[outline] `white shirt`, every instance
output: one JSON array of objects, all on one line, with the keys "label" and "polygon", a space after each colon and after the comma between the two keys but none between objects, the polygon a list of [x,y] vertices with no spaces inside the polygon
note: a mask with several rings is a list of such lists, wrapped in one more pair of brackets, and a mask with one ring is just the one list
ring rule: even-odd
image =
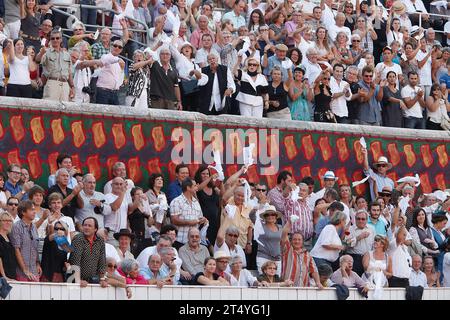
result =
[{"label": "white shirt", "polygon": [[105,242],[105,251],[106,259],[111,258],[113,259],[118,263],[122,260],[119,255],[116,249],[113,245],[110,244]]},{"label": "white shirt", "polygon": [[392,266],[393,276],[400,278],[410,278],[411,270],[411,265],[412,259],[408,251],[406,246],[403,244],[397,247],[396,239],[393,239],[389,245],[389,249],[388,253],[392,259]]},{"label": "white shirt", "polygon": [[322,70],[318,63],[314,64],[313,64],[306,58],[302,64],[305,69],[305,74],[304,78],[308,79],[309,84],[312,85],[313,85],[314,81],[315,81],[322,71]]},{"label": "white shirt", "polygon": [[[432,84],[431,70],[432,68],[432,59],[430,55],[421,69],[420,67],[418,71],[419,81],[420,85],[427,86],[431,86]],[[417,61],[420,61],[424,59],[427,54],[427,52],[423,52],[422,50],[419,50],[416,56]]]},{"label": "white shirt", "polygon": [[319,236],[318,240],[313,248],[310,253],[312,257],[318,258],[325,259],[331,262],[336,261],[339,257],[339,250],[329,250],[324,248],[323,245],[342,245],[342,242],[338,234],[334,225],[329,224],[325,226]]},{"label": "white shirt", "polygon": [[149,39],[148,43],[148,47],[152,49],[154,47],[160,42],[161,42],[165,43],[167,40],[171,40],[170,39],[164,31],[163,29],[158,35],[154,36],[155,27],[153,27],[149,29],[148,34],[149,35],[148,38]]},{"label": "white shirt", "polygon": [[350,45],[351,43],[351,30],[347,27],[345,26],[339,27],[335,24],[329,29],[328,30],[329,38],[333,41],[335,41],[339,32],[345,32],[348,38],[347,44]]},{"label": "white shirt", "polygon": [[[222,251],[226,253],[227,255],[231,257],[237,256],[241,257],[243,269],[247,266],[245,253],[241,246],[237,244],[235,246],[235,250],[231,251],[225,241],[224,241],[221,247],[218,247],[216,242],[214,248],[214,253],[218,251]],[[228,264],[227,271],[229,271],[229,266]]]},{"label": "white shirt", "polygon": [[409,0],[404,0],[403,2],[406,7],[406,12],[410,14],[420,11],[424,13],[428,13],[422,1],[423,0],[417,0],[413,1]]},{"label": "white shirt", "polygon": [[230,280],[230,284],[231,286],[240,287],[248,287],[253,285],[256,280],[257,282],[257,278],[252,275],[247,269],[242,269],[240,272],[239,279],[237,279],[230,273],[229,272]]},{"label": "white shirt", "polygon": [[[144,268],[148,266],[148,261],[151,255],[158,253],[157,251],[157,247],[156,245],[154,246],[148,247],[143,250],[136,259],[140,267],[140,268]],[[175,259],[176,257],[175,263],[177,267],[178,273],[180,269],[182,264],[182,260],[179,257],[177,250],[174,247],[173,250],[175,254]]]},{"label": "white shirt", "polygon": [[[385,62],[381,62],[377,64],[375,68],[378,73],[379,71],[382,80],[387,79],[387,73],[391,71],[395,72],[398,78],[398,75],[402,75],[402,71],[401,66],[395,63],[392,63],[392,66],[389,66],[384,63]],[[397,80],[397,88],[399,88],[399,80]]]},{"label": "white shirt", "polygon": [[[127,185],[127,192],[126,197],[128,202],[131,203],[132,203],[131,193],[130,195],[131,189],[135,186],[133,181],[130,179],[125,179],[125,181]],[[112,180],[111,180],[107,182],[104,187],[104,193],[105,195],[112,192]]]},{"label": "white shirt", "polygon": [[350,100],[352,96],[349,85],[346,81],[342,80],[338,83],[336,79],[332,75],[330,82],[331,94],[341,93],[346,89],[345,91],[351,93],[348,97],[344,94],[338,98],[331,100],[330,105],[332,112],[336,115],[340,117],[347,117],[348,115],[347,101],[351,101]]},{"label": "white shirt", "polygon": [[103,206],[103,214],[96,214],[94,211],[95,206],[89,203],[91,199],[93,199],[101,201],[106,199],[105,198],[104,194],[96,191],[94,191],[93,195],[87,195],[84,190],[81,190],[79,194],[82,200],[84,205],[82,209],[78,208],[76,209],[75,218],[75,222],[80,223],[86,218],[91,217],[95,217],[99,224],[99,228],[104,228],[104,216],[109,214],[111,210],[110,206],[105,204]]},{"label": "white shirt", "polygon": [[[417,101],[412,107],[408,109],[403,111],[403,113],[404,117],[408,117],[423,118],[422,112],[422,108],[419,102]],[[401,90],[401,94],[402,98],[409,98],[414,99],[420,89],[421,88],[417,87],[414,88],[409,85],[407,85]]]},{"label": "white shirt", "polygon": [[[215,106],[216,110],[220,109],[221,111],[222,100],[220,95],[220,91],[217,74],[216,72],[214,75],[212,94],[212,97],[209,108],[210,112]],[[232,89],[232,93],[234,93],[236,89],[232,74],[229,68],[227,68],[227,88]],[[202,76],[198,83],[199,86],[203,86],[207,84],[209,80],[208,76],[204,74],[202,74]]]},{"label": "white shirt", "polygon": [[[128,202],[125,196],[118,210],[114,211],[111,208],[111,214],[104,216],[104,226],[110,229],[111,231],[118,232],[122,229],[127,228],[128,208]],[[110,205],[119,197],[111,193],[105,195],[106,204]]]},{"label": "white shirt", "polygon": [[74,99],[76,103],[90,102],[90,95],[82,91],[83,87],[89,86],[92,74],[90,68],[76,69],[76,66],[82,62],[83,61],[77,60],[74,65],[75,71],[74,77],[73,79],[75,90],[75,97]]},{"label": "white shirt", "polygon": [[100,71],[98,77],[97,83],[97,87],[102,88],[113,90],[118,90],[123,83],[124,75],[124,70],[120,67],[119,62],[120,58],[109,53],[102,56],[100,59],[103,64],[103,66]]},{"label": "white shirt", "polygon": [[418,272],[411,268],[411,273],[409,279],[409,285],[412,286],[423,286],[421,287],[426,288],[428,287],[426,274],[420,270]]},{"label": "white shirt", "polygon": [[195,63],[196,63],[201,66],[204,64],[204,66],[208,66],[207,56],[210,54],[215,54],[218,59],[218,64],[222,64],[221,63],[220,55],[218,51],[212,47],[208,52],[206,49],[202,48],[197,51],[195,59]]},{"label": "white shirt", "polygon": [[322,16],[321,20],[326,28],[328,29],[326,30],[331,30],[331,29],[335,23],[335,16],[333,10],[326,4],[324,4],[324,8],[322,11]]},{"label": "white shirt", "polygon": [[307,59],[306,54],[306,53],[309,48],[313,48],[315,46],[315,42],[313,41],[306,41],[303,37],[298,45],[298,49],[301,51],[303,59],[302,60],[302,64],[304,64]]},{"label": "white shirt", "polygon": [[446,287],[450,287],[450,252],[448,252],[444,255],[443,266],[443,278],[444,276],[443,282],[443,286]]},{"label": "white shirt", "polygon": [[[444,32],[447,37],[448,32],[449,34],[450,32],[450,21],[447,21],[444,26]],[[447,40],[447,45],[450,45],[450,40],[448,37]]]},{"label": "white shirt", "polygon": [[13,63],[9,64],[10,74],[9,81],[8,79],[8,84],[24,85],[28,85],[31,84],[29,69],[29,61],[28,56],[24,56],[21,60],[17,57],[14,58]]},{"label": "white shirt", "polygon": [[399,42],[402,47],[403,45],[403,34],[399,32],[395,32],[391,30],[388,32],[387,33],[387,42],[389,46],[390,46],[393,41],[395,40]]}]

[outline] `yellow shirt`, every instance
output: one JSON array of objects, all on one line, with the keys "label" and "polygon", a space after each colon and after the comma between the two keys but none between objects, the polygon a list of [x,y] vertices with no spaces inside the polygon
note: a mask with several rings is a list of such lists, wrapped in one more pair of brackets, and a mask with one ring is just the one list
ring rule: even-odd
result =
[{"label": "yellow shirt", "polygon": [[[227,213],[223,207],[222,209],[221,226],[224,226],[225,229],[232,225],[239,229],[239,233],[238,244],[243,248],[245,248],[247,241],[247,236],[249,227],[253,228],[253,224],[249,217],[249,214],[253,208],[251,206],[247,206],[243,205],[241,210],[237,205],[236,212],[232,220],[226,218]],[[235,205],[233,197],[226,203],[231,205]]]}]

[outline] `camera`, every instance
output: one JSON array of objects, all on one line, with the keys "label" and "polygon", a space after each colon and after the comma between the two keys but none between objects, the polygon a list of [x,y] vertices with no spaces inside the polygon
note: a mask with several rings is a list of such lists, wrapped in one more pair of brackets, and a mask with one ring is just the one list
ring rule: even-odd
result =
[{"label": "camera", "polygon": [[85,86],[82,88],[82,92],[87,94],[92,95],[93,93],[93,92],[90,86]]}]

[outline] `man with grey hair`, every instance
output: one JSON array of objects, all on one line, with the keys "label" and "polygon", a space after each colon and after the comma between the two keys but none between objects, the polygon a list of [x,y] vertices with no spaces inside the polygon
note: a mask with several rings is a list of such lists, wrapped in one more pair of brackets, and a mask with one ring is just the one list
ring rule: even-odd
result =
[{"label": "man with grey hair", "polygon": [[122,40],[114,40],[112,47],[111,52],[102,56],[99,60],[102,62],[103,66],[98,76],[97,85],[96,102],[100,104],[119,105],[118,92],[123,83],[125,63],[119,56],[121,53],[124,45]]},{"label": "man with grey hair", "polygon": [[194,31],[193,31],[191,36],[190,39],[190,43],[197,49],[201,48],[202,47],[201,40],[203,35],[205,34],[209,34],[213,37],[214,37],[214,33],[208,28],[209,18],[205,15],[200,15],[197,19],[198,28]]},{"label": "man with grey hair", "polygon": [[427,276],[425,274],[421,269],[422,267],[422,258],[421,256],[416,254],[416,255],[412,256],[412,264],[411,273],[409,279],[409,285],[412,286],[422,286],[423,288],[427,288],[428,286]]},{"label": "man with grey hair", "polygon": [[311,87],[313,85],[318,76],[322,73],[322,69],[318,63],[318,58],[319,54],[316,48],[309,48],[306,52],[306,59],[304,59],[303,66],[305,69],[305,73],[304,78],[307,79]]},{"label": "man with grey hair", "polygon": [[88,217],[94,217],[98,220],[99,228],[104,228],[104,216],[109,214],[111,211],[111,207],[105,203],[105,197],[103,193],[95,191],[96,187],[96,179],[93,174],[87,173],[89,174],[84,175],[82,179],[83,188],[80,192],[78,198],[78,207],[75,214],[75,222],[78,228],[81,229],[81,224],[84,219]]},{"label": "man with grey hair", "polygon": [[340,268],[335,271],[330,278],[333,283],[337,284],[344,285],[350,288],[362,288],[362,293],[367,293],[369,289],[368,283],[363,280],[357,273],[353,271],[353,258],[349,255],[342,255],[339,260]]},{"label": "man with grey hair", "polygon": [[[111,169],[111,173],[113,177],[120,177],[124,179],[126,184],[127,190],[126,196],[129,203],[133,202],[132,201],[131,195],[130,193],[132,188],[136,187],[135,186],[134,182],[130,179],[125,176],[127,176],[127,172],[125,163],[123,162],[117,161],[119,162],[115,162]],[[112,192],[112,179],[105,184],[103,192],[105,195]]]},{"label": "man with grey hair", "polygon": [[151,108],[175,110],[183,110],[181,99],[181,94],[179,85],[178,74],[172,67],[170,63],[171,55],[170,49],[165,46],[160,49],[159,56],[159,61],[155,61],[151,64],[150,83]]},{"label": "man with grey hair", "polygon": [[179,250],[179,255],[183,262],[182,265],[182,269],[188,272],[192,277],[198,273],[204,271],[204,262],[206,258],[210,256],[208,249],[204,246],[200,244],[200,233],[199,229],[195,227],[191,227],[188,232],[188,242],[182,246]]},{"label": "man with grey hair", "polygon": [[[161,269],[160,270],[169,276],[172,280],[172,284],[176,285],[179,284],[180,278],[181,273],[185,277],[190,275],[189,273],[181,269],[181,263],[182,263],[181,259],[177,256],[178,254],[175,248],[171,247],[166,247],[161,249],[159,253],[161,257],[162,261]],[[180,261],[180,263],[177,262]]]},{"label": "man with grey hair", "polygon": [[237,255],[241,257],[243,264],[244,269],[247,265],[245,253],[243,249],[237,242],[239,235],[239,230],[236,226],[231,225],[226,228],[223,223],[219,229],[214,247],[214,254],[218,251],[225,252],[226,255],[232,257]]},{"label": "man with grey hair", "polygon": [[163,28],[166,21],[166,16],[163,15],[157,16],[154,21],[154,26],[148,30],[148,47],[152,49],[153,50],[157,50],[157,49],[165,40],[169,39],[168,35],[165,32]]},{"label": "man with grey hair", "polygon": [[49,188],[47,194],[50,195],[55,192],[61,194],[63,198],[63,207],[61,211],[64,215],[69,217],[74,218],[78,204],[78,196],[82,189],[84,187],[82,183],[77,184],[73,189],[69,188],[68,185],[70,177],[69,171],[65,168],[61,168],[56,171],[55,175],[56,179],[56,184]]},{"label": "man with grey hair", "polygon": [[332,41],[335,41],[338,33],[340,32],[344,32],[347,36],[348,41],[348,45],[350,45],[351,31],[349,28],[344,25],[345,23],[346,18],[343,12],[337,12],[335,18],[335,25],[328,29],[328,33],[329,37]]},{"label": "man with grey hair", "polygon": [[114,237],[114,233],[118,232],[122,229],[126,229],[128,224],[128,211],[129,203],[126,198],[126,187],[125,180],[120,177],[115,177],[112,182],[112,192],[105,195],[105,203],[111,207],[111,214],[104,217],[104,223],[105,227],[108,231],[108,242],[117,248],[118,246],[118,241]]}]

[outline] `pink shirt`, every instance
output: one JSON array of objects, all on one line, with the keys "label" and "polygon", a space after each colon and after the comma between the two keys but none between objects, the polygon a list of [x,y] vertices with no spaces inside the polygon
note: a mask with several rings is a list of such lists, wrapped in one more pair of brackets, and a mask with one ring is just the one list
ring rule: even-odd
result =
[{"label": "pink shirt", "polygon": [[97,83],[97,87],[102,88],[113,90],[118,90],[123,82],[124,75],[123,71],[118,62],[120,57],[115,56],[110,53],[102,56],[100,59],[104,65],[99,74]]},{"label": "pink shirt", "polygon": [[119,274],[125,277],[126,279],[126,284],[133,284],[144,285],[148,285],[148,280],[147,280],[139,273],[137,277],[134,279],[131,278],[125,275],[125,274],[120,267],[117,270]]},{"label": "pink shirt", "polygon": [[207,31],[201,31],[200,29],[196,29],[192,34],[190,38],[190,43],[197,49],[201,48],[201,38],[203,34],[210,34],[212,37],[214,42],[215,37],[213,32],[208,29]]}]

